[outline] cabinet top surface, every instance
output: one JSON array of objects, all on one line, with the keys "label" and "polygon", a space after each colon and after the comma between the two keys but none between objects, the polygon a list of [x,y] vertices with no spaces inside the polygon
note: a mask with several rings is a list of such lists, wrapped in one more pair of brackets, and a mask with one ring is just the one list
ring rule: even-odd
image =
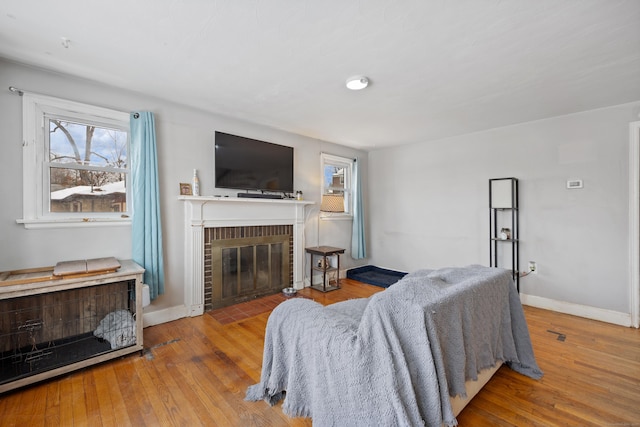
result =
[{"label": "cabinet top surface", "polygon": [[[53,267],[47,267],[43,268],[0,273],[0,294],[23,293],[33,290],[51,287],[63,287],[66,285],[73,285],[77,283],[101,283],[116,278],[129,277],[144,273],[144,269],[136,263],[131,260],[120,260],[121,267],[115,272],[91,275],[69,278],[52,278]],[[13,279],[18,279],[19,283],[15,284],[11,283]],[[8,282],[3,284],[4,279]]]},{"label": "cabinet top surface", "polygon": [[312,253],[326,255],[333,254],[342,253],[346,252],[344,248],[340,248],[329,246],[319,246],[315,247],[309,247],[305,248],[305,252]]}]

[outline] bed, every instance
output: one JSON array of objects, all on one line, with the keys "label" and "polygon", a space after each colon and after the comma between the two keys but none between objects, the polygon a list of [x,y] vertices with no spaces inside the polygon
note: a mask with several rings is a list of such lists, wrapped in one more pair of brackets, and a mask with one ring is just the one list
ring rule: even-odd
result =
[{"label": "bed", "polygon": [[[543,376],[535,360],[523,311],[509,271],[475,265],[466,267],[415,271],[389,288],[368,298],[350,300],[326,306],[307,299],[287,300],[274,309],[267,323],[261,378],[259,383],[248,388],[246,398],[250,401],[264,400],[273,405],[284,398],[282,409],[289,416],[311,417],[315,426],[425,425],[430,426],[457,425],[455,417],[468,401],[503,363],[520,373],[536,379]],[[467,382],[475,383],[475,391],[467,387]]]}]

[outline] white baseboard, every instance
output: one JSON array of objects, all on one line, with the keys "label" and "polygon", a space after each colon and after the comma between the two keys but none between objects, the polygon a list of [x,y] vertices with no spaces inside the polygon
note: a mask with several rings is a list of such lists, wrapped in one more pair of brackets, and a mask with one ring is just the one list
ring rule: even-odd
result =
[{"label": "white baseboard", "polygon": [[546,309],[554,311],[586,318],[629,327],[632,326],[631,318],[630,314],[588,306],[561,301],[554,300],[537,296],[524,294],[520,294],[520,299],[522,304],[538,308]]},{"label": "white baseboard", "polygon": [[152,326],[180,319],[188,316],[188,310],[186,306],[182,305],[183,306],[176,306],[163,309],[146,313],[144,313],[143,318],[143,327]]}]

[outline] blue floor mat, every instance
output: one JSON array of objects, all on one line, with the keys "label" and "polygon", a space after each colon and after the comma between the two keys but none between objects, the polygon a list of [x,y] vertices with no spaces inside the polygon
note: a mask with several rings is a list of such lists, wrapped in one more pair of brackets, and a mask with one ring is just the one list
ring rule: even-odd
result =
[{"label": "blue floor mat", "polygon": [[395,283],[407,274],[407,273],[386,269],[374,266],[365,266],[356,268],[347,271],[347,278],[355,280],[369,284],[386,288]]}]

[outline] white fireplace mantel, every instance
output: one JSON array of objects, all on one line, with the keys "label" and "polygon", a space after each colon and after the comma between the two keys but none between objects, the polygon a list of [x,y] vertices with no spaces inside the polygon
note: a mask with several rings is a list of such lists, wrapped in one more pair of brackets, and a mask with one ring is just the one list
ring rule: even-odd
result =
[{"label": "white fireplace mantel", "polygon": [[262,199],[208,196],[180,196],[179,200],[185,201],[184,291],[185,303],[189,317],[204,314],[204,228],[222,227],[273,225],[293,225],[293,285],[297,290],[304,287],[303,276],[305,207],[314,202],[283,199]]}]

